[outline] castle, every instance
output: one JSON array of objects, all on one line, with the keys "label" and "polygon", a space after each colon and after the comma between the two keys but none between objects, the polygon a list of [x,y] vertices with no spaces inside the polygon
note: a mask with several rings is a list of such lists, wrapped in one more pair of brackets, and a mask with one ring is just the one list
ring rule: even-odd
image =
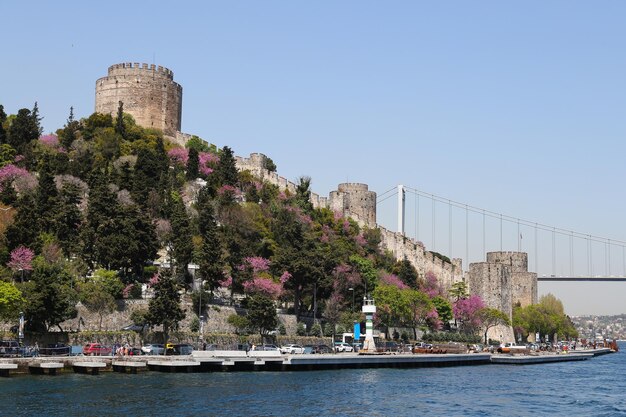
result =
[{"label": "castle", "polygon": [[[315,208],[327,208],[353,219],[361,226],[380,230],[382,248],[391,252],[397,260],[407,259],[422,277],[429,271],[434,273],[443,287],[448,290],[455,282],[466,281],[469,292],[480,296],[488,307],[496,308],[511,315],[513,306],[519,302],[522,306],[537,303],[537,275],[527,271],[527,254],[518,252],[492,252],[487,254],[486,262],[472,263],[467,274],[463,272],[461,259],[444,260],[425,249],[422,243],[414,240],[401,233],[391,231],[376,224],[376,193],[368,189],[368,185],[357,183],[342,183],[326,197],[311,192],[311,202]],[[190,136],[181,132],[182,108],[182,87],[173,80],[173,72],[165,67],[136,63],[121,63],[108,67],[108,75],[96,80],[96,112],[115,115],[121,100],[125,112],[131,114],[139,126],[161,129],[166,137],[183,145]],[[253,153],[248,158],[236,157],[238,170],[248,170],[254,175],[285,190],[295,193],[296,184],[264,168],[265,154]],[[513,329],[509,326],[500,326],[490,330],[489,338],[505,341],[514,341]]]},{"label": "castle", "polygon": [[182,107],[182,87],[177,83],[173,81],[173,72],[166,68],[152,64],[126,63],[109,66],[107,76],[101,78],[96,81],[96,98],[95,111],[104,114],[116,115],[120,101],[123,102],[123,110],[134,117],[137,124],[144,127],[160,129],[167,137],[174,138],[181,129]]}]

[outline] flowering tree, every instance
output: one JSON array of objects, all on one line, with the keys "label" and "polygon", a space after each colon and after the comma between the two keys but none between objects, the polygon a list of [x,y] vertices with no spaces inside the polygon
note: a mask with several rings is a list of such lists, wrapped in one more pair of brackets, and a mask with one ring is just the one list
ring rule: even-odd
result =
[{"label": "flowering tree", "polygon": [[282,285],[273,281],[274,280],[267,278],[257,277],[243,283],[244,291],[248,294],[261,294],[275,300],[281,295],[282,291]]},{"label": "flowering tree", "polygon": [[47,147],[52,148],[57,148],[59,145],[59,140],[57,136],[52,134],[47,134],[49,135],[42,135],[39,139],[40,143]]},{"label": "flowering tree", "polygon": [[409,288],[400,278],[393,274],[384,274],[381,278],[381,282],[388,285],[392,285],[395,286],[400,289],[407,289]]},{"label": "flowering tree", "polygon": [[462,298],[453,304],[453,312],[454,318],[458,321],[461,328],[465,333],[475,334],[480,326],[481,324],[480,310],[486,306],[483,301],[478,295],[472,295],[466,298]]},{"label": "flowering tree", "polygon": [[0,168],[0,191],[4,190],[4,189],[14,181],[20,178],[28,177],[32,176],[27,170],[16,166],[12,164],[8,164]]},{"label": "flowering tree", "polygon": [[420,285],[420,290],[425,293],[432,298],[439,296],[445,296],[445,291],[439,282],[434,272],[428,271],[425,275],[425,279],[421,286]]},{"label": "flowering tree", "polygon": [[30,249],[23,246],[19,246],[11,252],[10,257],[10,261],[6,264],[10,268],[15,272],[22,271],[22,281],[23,279],[23,271],[32,271],[32,261],[34,257],[34,252]]},{"label": "flowering tree", "polygon": [[181,165],[186,166],[188,161],[188,150],[184,148],[173,148],[168,151],[168,155],[172,163]]},{"label": "flowering tree", "polygon": [[206,176],[213,172],[215,170],[210,166],[214,166],[219,160],[218,156],[211,153],[205,152],[199,152],[199,169],[200,173]]}]

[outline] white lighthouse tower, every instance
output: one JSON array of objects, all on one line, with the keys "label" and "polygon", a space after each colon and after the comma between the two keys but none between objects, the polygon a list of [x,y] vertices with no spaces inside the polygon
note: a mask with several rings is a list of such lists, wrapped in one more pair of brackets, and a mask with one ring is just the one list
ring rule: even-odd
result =
[{"label": "white lighthouse tower", "polygon": [[366,328],[365,339],[363,347],[360,352],[367,353],[377,353],[376,347],[373,336],[373,316],[376,311],[376,307],[374,303],[374,300],[365,296],[363,300],[362,312],[366,315]]}]

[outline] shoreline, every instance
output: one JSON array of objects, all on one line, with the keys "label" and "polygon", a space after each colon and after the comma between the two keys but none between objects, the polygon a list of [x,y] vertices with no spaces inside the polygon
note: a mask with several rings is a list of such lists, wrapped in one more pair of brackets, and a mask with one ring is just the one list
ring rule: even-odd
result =
[{"label": "shoreline", "polygon": [[102,372],[136,373],[141,372],[175,372],[179,373],[194,372],[221,372],[298,371],[379,368],[409,368],[496,365],[525,365],[588,360],[598,356],[615,352],[608,348],[591,350],[583,350],[565,354],[557,354],[521,355],[481,353],[453,354],[413,354],[409,353],[370,355],[348,354],[316,354],[282,355],[277,352],[267,351],[250,352],[238,351],[194,351],[192,355],[182,356],[103,356],[97,357],[73,356],[0,359],[0,375],[6,377],[24,375],[56,375],[70,373],[86,373],[96,375]]}]

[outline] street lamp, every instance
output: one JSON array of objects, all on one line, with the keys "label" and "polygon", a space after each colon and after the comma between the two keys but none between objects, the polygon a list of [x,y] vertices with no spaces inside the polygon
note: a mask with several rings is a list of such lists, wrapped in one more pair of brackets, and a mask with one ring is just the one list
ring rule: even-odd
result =
[{"label": "street lamp", "polygon": [[354,288],[351,287],[347,290],[351,292],[352,292],[352,305],[351,312],[354,313]]}]

